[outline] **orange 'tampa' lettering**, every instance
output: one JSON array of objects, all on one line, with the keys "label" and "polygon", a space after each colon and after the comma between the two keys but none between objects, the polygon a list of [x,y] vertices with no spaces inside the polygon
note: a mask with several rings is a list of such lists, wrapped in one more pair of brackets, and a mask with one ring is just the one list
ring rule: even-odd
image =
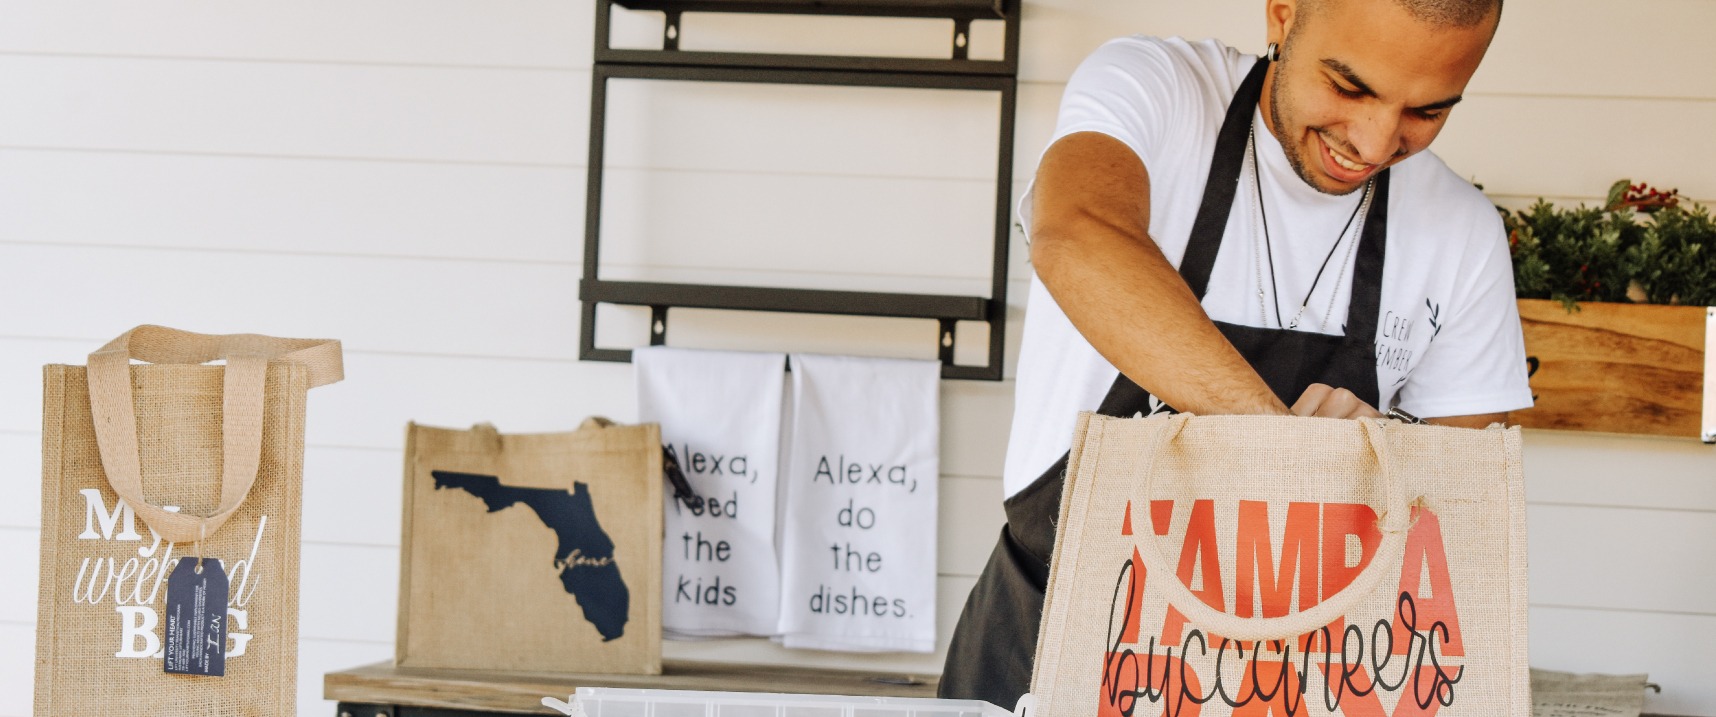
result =
[{"label": "orange 'tampa' lettering", "polygon": [[[1416,611],[1415,624],[1421,628],[1440,623],[1447,631],[1438,630],[1431,637],[1436,643],[1432,647],[1447,656],[1464,656],[1463,645],[1443,540],[1438,518],[1432,511],[1415,508],[1416,523],[1408,535],[1398,591],[1413,594]],[[1393,654],[1407,655],[1411,638],[1401,617],[1397,612],[1394,622]],[[1421,578],[1427,571],[1430,584],[1430,593],[1427,597],[1421,590]]]},{"label": "orange 'tampa' lettering", "polygon": [[[1226,611],[1216,536],[1213,501],[1208,499],[1194,500],[1177,570],[1178,579],[1190,588],[1195,570],[1202,570],[1202,587],[1192,591],[1198,598],[1216,610]],[[1164,623],[1160,641],[1165,644],[1180,644],[1186,619],[1179,612],[1170,607]],[[1213,643],[1219,643],[1219,637],[1212,635],[1207,638]]]},{"label": "orange 'tampa' lettering", "polygon": [[1278,569],[1273,554],[1267,502],[1242,500],[1239,504],[1235,616],[1252,618],[1260,592],[1262,617],[1281,617],[1291,613],[1293,586],[1299,585],[1299,609],[1303,610],[1318,602],[1318,574],[1319,504],[1296,502],[1289,505]]},{"label": "orange 'tampa' lettering", "polygon": [[[1375,511],[1367,505],[1357,504],[1325,503],[1323,507],[1322,581],[1321,598],[1326,600],[1351,584],[1362,570],[1373,558],[1381,540]],[[1360,554],[1356,564],[1347,565],[1347,536],[1356,536],[1360,544]],[[1329,633],[1336,645],[1345,627],[1345,618],[1338,618],[1329,624]]]}]

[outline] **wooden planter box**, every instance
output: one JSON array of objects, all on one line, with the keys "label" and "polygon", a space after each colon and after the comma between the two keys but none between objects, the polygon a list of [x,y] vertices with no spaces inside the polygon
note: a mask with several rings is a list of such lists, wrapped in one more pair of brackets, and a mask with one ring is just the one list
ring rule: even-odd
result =
[{"label": "wooden planter box", "polygon": [[1702,438],[1707,443],[1716,443],[1716,379],[1711,378],[1716,348],[1716,307],[1670,306],[1602,303],[1580,303],[1580,310],[1570,314],[1558,301],[1522,299],[1518,302],[1536,405],[1512,415],[1524,427]]}]

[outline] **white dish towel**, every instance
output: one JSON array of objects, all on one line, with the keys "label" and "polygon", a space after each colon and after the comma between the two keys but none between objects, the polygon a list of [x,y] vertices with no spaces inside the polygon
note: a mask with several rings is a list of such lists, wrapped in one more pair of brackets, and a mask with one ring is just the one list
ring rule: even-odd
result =
[{"label": "white dish towel", "polygon": [[791,356],[794,403],[783,512],[781,640],[786,647],[869,652],[933,652],[935,644],[937,512],[939,464],[939,362],[797,355]]},{"label": "white dish towel", "polygon": [[779,576],[775,537],[785,379],[785,354],[742,353],[651,347],[633,351],[640,421],[659,423],[664,442],[671,448],[693,489],[708,502],[699,516],[667,492],[664,527],[662,628],[665,638],[692,639],[739,635],[773,635],[778,620]]}]

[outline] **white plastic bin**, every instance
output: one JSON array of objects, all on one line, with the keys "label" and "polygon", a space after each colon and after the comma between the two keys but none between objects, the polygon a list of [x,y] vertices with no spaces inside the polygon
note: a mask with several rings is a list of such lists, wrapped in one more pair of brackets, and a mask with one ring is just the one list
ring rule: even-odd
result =
[{"label": "white plastic bin", "polygon": [[570,704],[546,697],[542,703],[574,717],[1011,717],[1011,712],[984,701],[925,698],[905,698],[643,689],[609,688],[578,688]]}]

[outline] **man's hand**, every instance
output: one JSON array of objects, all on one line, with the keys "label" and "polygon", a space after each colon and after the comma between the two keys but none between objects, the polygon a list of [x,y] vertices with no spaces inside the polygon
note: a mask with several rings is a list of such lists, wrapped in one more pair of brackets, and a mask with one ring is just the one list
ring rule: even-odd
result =
[{"label": "man's hand", "polygon": [[[1323,384],[1311,384],[1291,408],[1292,415],[1334,418],[1380,418],[1382,414],[1348,390]],[[1437,425],[1478,429],[1486,428],[1494,424],[1508,425],[1509,413],[1499,413],[1427,418],[1424,422]]]},{"label": "man's hand", "polygon": [[[1349,390],[1321,384],[1311,384],[1291,408],[1292,415],[1337,418],[1377,418],[1383,416],[1375,408],[1365,403]],[[1497,423],[1505,425],[1509,422],[1509,413],[1502,413],[1426,418],[1425,422],[1437,425],[1478,429],[1482,429]]]},{"label": "man's hand", "polygon": [[1382,414],[1345,388],[1335,388],[1328,385],[1312,383],[1290,409],[1294,415],[1333,418],[1380,418]]}]

